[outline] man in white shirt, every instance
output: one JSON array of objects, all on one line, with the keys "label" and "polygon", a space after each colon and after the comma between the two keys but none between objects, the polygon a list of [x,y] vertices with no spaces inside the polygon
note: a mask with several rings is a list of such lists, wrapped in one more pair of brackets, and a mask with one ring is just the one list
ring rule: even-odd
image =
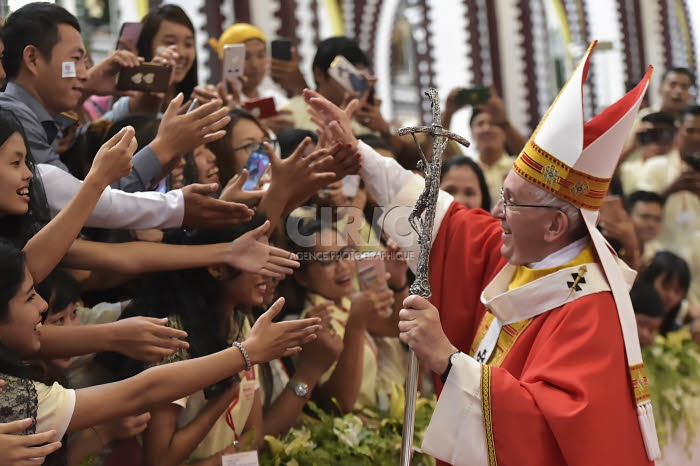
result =
[{"label": "man in white shirt", "polygon": [[662,194],[666,199],[663,227],[659,239],[663,246],[689,260],[689,252],[682,249],[689,247],[688,233],[700,230],[700,184],[699,165],[697,170],[687,162],[694,160],[691,154],[700,153],[700,105],[690,105],[682,112],[676,140],[676,151],[667,157],[656,157],[647,162],[639,175],[638,189]]}]

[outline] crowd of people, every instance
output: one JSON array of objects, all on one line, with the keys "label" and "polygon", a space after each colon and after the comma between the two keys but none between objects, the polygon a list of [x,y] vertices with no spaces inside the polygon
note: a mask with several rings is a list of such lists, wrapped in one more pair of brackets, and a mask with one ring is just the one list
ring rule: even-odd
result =
[{"label": "crowd of people", "polygon": [[[447,146],[440,181],[443,224],[431,264],[441,258],[431,277],[449,345],[439,345],[441,335],[410,333],[422,318],[411,314],[430,307],[409,294],[414,256],[383,230],[376,218],[410,182],[420,153],[412,138],[397,136],[395,123],[382,116],[368,56],[350,37],[334,37],[320,41],[313,63],[314,83],[306,83],[295,48],[289,60],[269,57],[269,39],[255,25],[236,23],[208,43],[223,58],[225,45],[245,45],[244,73],[238,79],[199,84],[194,27],[182,8],[163,4],[144,16],[138,41],[92,64],[75,16],[53,3],[30,3],[11,14],[0,29],[3,88],[0,99],[0,464],[69,464],[220,465],[222,456],[267,448],[263,437],[282,434],[297,424],[308,400],[333,413],[387,406],[395,386],[404,386],[409,344],[427,362],[419,384],[422,394],[442,389],[453,362],[419,351],[425,347],[481,353],[475,334],[490,329],[488,319],[457,317],[459,305],[474,306],[502,256],[489,251],[509,212],[526,206],[569,215],[560,202],[517,204],[516,157],[531,143],[510,124],[503,101],[492,88],[488,99],[473,107],[469,123],[477,157],[461,155],[457,147]],[[653,344],[654,337],[687,325],[700,344],[700,109],[694,101],[695,76],[687,68],[671,68],[662,75],[658,106],[640,111],[608,190],[602,198],[598,228],[622,260],[639,273],[631,293],[641,346]],[[117,90],[117,74],[146,62],[171,68],[166,92]],[[559,232],[534,255],[502,254],[512,264],[532,264],[545,258],[544,250],[581,242],[581,224]],[[361,92],[349,90],[328,71],[338,55],[350,62],[369,83]],[[445,234],[480,237],[486,246],[450,253]],[[448,129],[453,115],[462,106],[457,88],[446,97],[443,123]],[[276,111],[257,117],[250,104],[272,97]],[[465,299],[457,296],[461,276],[478,282]],[[568,261],[596,257],[584,243]],[[538,316],[532,315],[523,326],[507,321],[516,338]],[[460,270],[463,253],[478,263],[472,272]],[[473,224],[460,227],[464,211]],[[559,396],[543,389],[539,396]]]}]

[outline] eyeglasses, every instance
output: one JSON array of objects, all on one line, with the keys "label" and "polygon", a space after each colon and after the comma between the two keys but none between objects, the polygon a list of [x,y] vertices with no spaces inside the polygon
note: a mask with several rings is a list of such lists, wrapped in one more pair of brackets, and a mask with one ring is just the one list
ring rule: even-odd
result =
[{"label": "eyeglasses", "polygon": [[500,190],[500,195],[503,208],[503,214],[505,218],[506,212],[507,207],[520,207],[539,208],[543,208],[554,209],[564,213],[560,207],[548,205],[539,205],[519,204],[513,203],[506,200],[504,194],[504,190],[502,186]]},{"label": "eyeglasses", "polygon": [[355,259],[356,253],[356,248],[349,246],[347,246],[336,252],[325,252],[317,253],[315,258],[313,259],[313,263],[319,264],[321,268],[337,267],[340,261],[351,261]]},{"label": "eyeglasses", "polygon": [[267,149],[265,148],[264,143],[268,143],[272,146],[275,151],[277,150],[278,141],[273,139],[267,139],[260,142],[252,142],[242,146],[233,149],[234,152],[241,151],[245,151],[246,154],[249,155],[256,151],[259,152],[267,153]]}]

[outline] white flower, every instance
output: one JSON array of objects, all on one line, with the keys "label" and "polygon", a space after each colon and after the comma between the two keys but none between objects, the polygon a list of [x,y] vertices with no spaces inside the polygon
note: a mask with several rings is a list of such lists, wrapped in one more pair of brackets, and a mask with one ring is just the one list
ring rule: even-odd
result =
[{"label": "white flower", "polygon": [[[316,444],[310,440],[311,436],[311,432],[303,425],[300,429],[290,429],[290,436],[294,439],[286,445],[284,449],[287,456],[292,456],[302,451],[315,448]],[[294,466],[294,465],[288,463],[288,466]]]},{"label": "white flower", "polygon": [[340,441],[353,448],[359,446],[359,435],[363,426],[361,419],[353,415],[348,415],[342,418],[335,418],[333,421],[334,426],[333,431]]}]

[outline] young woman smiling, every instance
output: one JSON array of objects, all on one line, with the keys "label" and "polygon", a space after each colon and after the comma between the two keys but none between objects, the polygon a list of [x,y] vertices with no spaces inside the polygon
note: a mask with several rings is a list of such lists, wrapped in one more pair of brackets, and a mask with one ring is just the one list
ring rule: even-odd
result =
[{"label": "young woman smiling", "polygon": [[[267,287],[266,279],[259,274],[238,271],[226,266],[213,266],[151,275],[130,308],[125,312],[130,315],[148,315],[168,318],[170,326],[188,332],[189,350],[182,350],[164,361],[165,364],[213,354],[239,340],[244,342],[251,329],[250,309],[263,305]],[[262,405],[256,368],[240,374],[235,380],[229,378],[172,403],[160,405],[151,410],[151,420],[144,434],[144,460],[146,465],[179,465],[186,461],[190,464],[220,464],[222,455],[236,452],[246,448],[256,449],[262,442]],[[253,222],[236,229],[197,231],[174,240],[188,244],[211,244],[222,241],[232,241],[247,231],[265,222],[264,218],[256,217]],[[120,371],[127,375],[139,370],[141,364],[133,365],[128,363]]]},{"label": "young woman smiling", "polygon": [[30,372],[22,360],[37,351],[41,345],[40,332],[37,327],[41,321],[41,314],[47,310],[47,304],[34,290],[34,281],[25,262],[24,254],[5,241],[0,241],[0,349],[0,377],[7,382],[0,400],[0,423],[30,418],[36,420],[25,433],[55,431],[55,435],[48,441],[57,441],[66,433],[84,429],[123,416],[145,412],[162,403],[180,398],[229,377],[254,364],[297,353],[301,345],[316,338],[319,318],[293,322],[271,323],[284,304],[280,299],[254,325],[244,344],[227,348],[207,356],[151,368],[136,376],[119,382],[77,390],[68,390],[57,384],[49,386],[34,381]]}]

